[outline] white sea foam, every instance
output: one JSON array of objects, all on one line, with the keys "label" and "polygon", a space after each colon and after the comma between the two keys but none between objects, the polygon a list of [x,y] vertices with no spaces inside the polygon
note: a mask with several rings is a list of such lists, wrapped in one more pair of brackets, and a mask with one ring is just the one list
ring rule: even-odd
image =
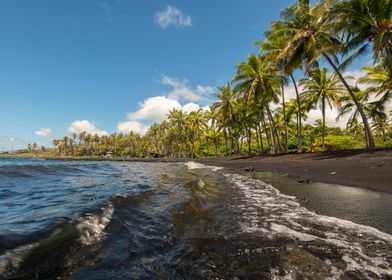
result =
[{"label": "white sea foam", "polygon": [[187,162],[185,164],[189,170],[198,169],[210,169],[215,172],[222,169],[222,167],[210,166],[205,165],[200,163],[194,162]]},{"label": "white sea foam", "polygon": [[2,255],[0,255],[0,277],[2,276],[6,276],[7,272],[7,270],[13,270],[18,269],[24,258],[30,251],[34,249],[37,245],[36,243],[32,243],[34,244],[23,245],[9,251],[7,251]]},{"label": "white sea foam", "polygon": [[336,267],[330,266],[332,275],[342,276],[347,271],[359,271],[371,279],[374,272],[381,279],[386,276],[392,276],[392,235],[380,231],[371,227],[332,217],[318,215],[301,206],[293,197],[282,194],[275,188],[258,180],[254,180],[237,174],[224,174],[227,178],[229,185],[233,187],[235,201],[229,206],[235,214],[239,215],[243,231],[264,236],[271,239],[282,238],[295,240],[299,242],[315,242],[336,248],[343,256],[341,260],[346,264],[345,272]]},{"label": "white sea foam", "polygon": [[[113,215],[114,209],[112,205],[109,205],[107,208],[103,209],[101,214],[95,215],[89,215],[80,220],[76,227],[80,232],[80,242],[85,245],[90,245],[100,240],[104,237],[104,230],[109,223]],[[11,250],[7,251],[2,255],[0,255],[0,276],[7,276],[7,273],[11,273],[19,268],[20,265],[23,261],[26,256],[40,244],[37,243],[30,243],[32,244],[23,245]]]},{"label": "white sea foam", "polygon": [[109,206],[102,210],[102,213],[97,215],[88,215],[86,218],[85,216],[77,226],[80,233],[80,242],[85,245],[90,245],[100,240],[104,237],[104,230],[110,222],[114,212],[114,207],[110,204]]}]

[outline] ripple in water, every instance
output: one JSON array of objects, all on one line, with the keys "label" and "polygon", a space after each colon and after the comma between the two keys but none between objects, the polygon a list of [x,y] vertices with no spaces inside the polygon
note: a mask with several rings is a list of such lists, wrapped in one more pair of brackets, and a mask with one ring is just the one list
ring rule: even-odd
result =
[{"label": "ripple in water", "polygon": [[51,162],[14,160],[0,161],[0,220],[0,279],[7,279],[151,279],[392,279],[392,236],[370,227],[335,218],[318,215],[300,206],[294,198],[282,194],[270,185],[238,175],[227,173],[222,169],[190,162],[186,164],[92,162]]}]

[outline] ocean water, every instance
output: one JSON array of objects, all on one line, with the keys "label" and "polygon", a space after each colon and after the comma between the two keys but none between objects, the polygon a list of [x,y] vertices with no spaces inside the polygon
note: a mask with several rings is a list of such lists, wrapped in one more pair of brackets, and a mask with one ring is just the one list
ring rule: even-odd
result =
[{"label": "ocean water", "polygon": [[346,220],[318,214],[301,205],[295,197],[284,195],[272,186],[256,179],[191,162],[187,163],[74,162],[10,159],[0,159],[0,279],[392,279],[392,236],[375,228]]}]

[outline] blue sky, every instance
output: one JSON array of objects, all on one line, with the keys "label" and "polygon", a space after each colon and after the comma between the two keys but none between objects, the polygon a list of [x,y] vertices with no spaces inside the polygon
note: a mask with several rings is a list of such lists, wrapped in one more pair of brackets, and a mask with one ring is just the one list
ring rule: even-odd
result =
[{"label": "blue sky", "polygon": [[277,18],[281,9],[295,2],[290,0],[268,1],[253,0],[233,1],[216,0],[212,1],[108,0],[43,0],[37,1],[5,0],[0,2],[0,32],[1,40],[0,63],[0,95],[1,99],[0,122],[0,149],[23,147],[28,142],[50,143],[51,139],[84,129],[99,133],[113,133],[118,131],[143,130],[152,122],[162,118],[162,110],[170,106],[184,106],[188,109],[208,104],[216,87],[224,84],[231,79],[235,71],[235,66],[249,54],[258,52],[254,42],[262,38],[262,34],[268,27],[271,20]]}]

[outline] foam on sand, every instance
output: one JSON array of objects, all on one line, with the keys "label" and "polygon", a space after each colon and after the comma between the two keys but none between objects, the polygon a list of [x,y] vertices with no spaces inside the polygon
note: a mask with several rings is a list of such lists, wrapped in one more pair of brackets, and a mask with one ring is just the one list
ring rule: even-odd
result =
[{"label": "foam on sand", "polygon": [[288,239],[305,244],[312,242],[338,250],[342,255],[341,261],[345,262],[345,270],[340,270],[336,267],[330,266],[336,277],[341,277],[346,271],[355,271],[371,279],[376,275],[380,279],[392,276],[392,236],[371,227],[336,218],[319,215],[304,208],[293,197],[282,194],[275,188],[258,180],[254,180],[237,174],[224,174],[228,182],[238,194],[235,196],[236,202],[232,204],[233,210],[241,216],[241,225],[244,232],[261,235],[273,240],[280,238]]}]

